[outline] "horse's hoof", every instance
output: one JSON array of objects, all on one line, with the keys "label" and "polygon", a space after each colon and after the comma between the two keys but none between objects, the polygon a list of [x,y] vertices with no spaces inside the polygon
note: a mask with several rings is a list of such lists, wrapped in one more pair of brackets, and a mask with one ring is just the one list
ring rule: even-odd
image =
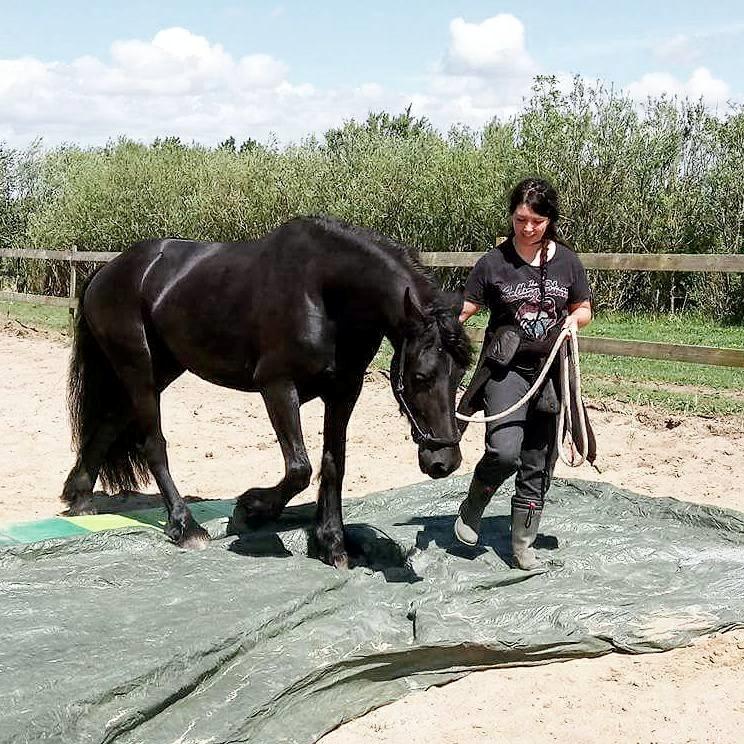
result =
[{"label": "horse's hoof", "polygon": [[278,511],[265,503],[253,498],[243,500],[238,500],[229,521],[229,532],[236,534],[250,530],[271,521],[275,521],[281,515],[281,510]]},{"label": "horse's hoof", "polygon": [[97,510],[93,504],[92,499],[86,499],[70,504],[69,506],[63,513],[64,516],[72,517],[93,515],[97,514]]},{"label": "horse's hoof", "polygon": [[348,554],[345,552],[334,554],[332,562],[332,566],[337,569],[342,570],[347,570],[350,568],[350,564]]},{"label": "horse's hoof", "polygon": [[348,554],[343,545],[338,545],[334,547],[322,547],[318,550],[317,557],[326,564],[336,569],[347,570],[350,568],[350,560]]},{"label": "horse's hoof", "polygon": [[228,521],[228,525],[227,530],[228,534],[240,534],[249,530],[247,510],[238,502],[234,508],[233,512]]},{"label": "horse's hoof", "polygon": [[206,549],[210,541],[210,538],[208,532],[200,526],[191,530],[177,543],[179,547],[188,550],[202,550]]}]

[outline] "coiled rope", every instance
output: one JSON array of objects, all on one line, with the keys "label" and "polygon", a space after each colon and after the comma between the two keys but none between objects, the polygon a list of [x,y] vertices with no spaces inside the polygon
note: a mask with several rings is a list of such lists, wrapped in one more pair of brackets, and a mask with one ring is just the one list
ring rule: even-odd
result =
[{"label": "coiled rope", "polygon": [[[456,416],[459,420],[484,424],[505,418],[528,402],[540,388],[549,372],[551,366],[563,343],[568,342],[571,346],[571,353],[563,356],[560,366],[561,392],[560,409],[558,415],[558,428],[557,432],[559,456],[564,463],[572,467],[578,467],[586,461],[588,450],[588,440],[585,415],[581,397],[581,382],[577,336],[568,328],[564,328],[557,338],[538,377],[525,395],[507,409],[499,413],[487,416],[469,416],[456,412]],[[571,401],[572,395],[575,402],[579,418],[580,446],[573,442],[570,457],[566,452],[564,445],[565,432],[573,432],[572,424]]]}]

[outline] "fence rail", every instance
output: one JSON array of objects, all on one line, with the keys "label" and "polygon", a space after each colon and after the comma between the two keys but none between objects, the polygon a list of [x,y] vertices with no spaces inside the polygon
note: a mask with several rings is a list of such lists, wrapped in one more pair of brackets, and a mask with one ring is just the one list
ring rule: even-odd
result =
[{"label": "fence rail", "polygon": [[[579,336],[579,347],[581,352],[615,356],[635,357],[721,366],[744,367],[744,351],[734,349],[631,340],[617,339],[606,337]],[[474,341],[482,341],[485,332],[484,328],[468,328],[470,337]]]},{"label": "fence rail", "polygon": [[[744,273],[744,254],[649,254],[627,253],[580,253],[581,261],[587,269],[599,270]],[[628,357],[636,357],[721,366],[744,367],[744,350],[585,336],[580,336],[579,342],[582,352]],[[74,248],[70,250],[0,249],[0,258],[13,258],[60,261],[70,263],[70,293],[68,297],[54,297],[6,291],[0,291],[0,301],[19,302],[66,307],[73,313],[78,303],[76,295],[77,279],[76,264],[86,262],[106,263],[120,254],[116,252],[80,251]],[[473,266],[484,253],[478,252],[421,252],[418,257],[425,266],[441,268],[468,268]],[[483,329],[472,328],[468,330],[473,340],[483,340]]]},{"label": "fence rail", "polygon": [[[628,253],[580,253],[580,257],[583,265],[588,269],[603,270],[692,272],[732,273],[744,273],[744,254],[650,254]],[[0,249],[0,258],[14,258],[48,260],[55,260],[74,263],[93,262],[108,262],[117,256],[120,252],[110,251],[103,252],[71,250],[21,249]],[[441,268],[470,268],[486,253],[482,252],[461,251],[463,252],[420,252],[419,257],[421,263],[427,266]]]},{"label": "fence rail", "polygon": [[0,291],[0,301],[5,302],[16,302],[41,305],[52,306],[66,307],[72,310],[76,308],[78,303],[77,298],[61,297],[31,294],[9,291]]},{"label": "fence rail", "polygon": [[[582,263],[587,269],[606,270],[735,273],[744,273],[744,254],[649,254],[627,253],[579,253]],[[486,253],[480,252],[422,252],[419,256],[422,263],[427,266],[446,268],[470,268]]]},{"label": "fence rail", "polygon": [[74,263],[91,262],[102,263],[110,261],[121,253],[117,251],[90,251],[46,249],[0,249],[0,258],[14,258],[48,260],[55,260]]}]

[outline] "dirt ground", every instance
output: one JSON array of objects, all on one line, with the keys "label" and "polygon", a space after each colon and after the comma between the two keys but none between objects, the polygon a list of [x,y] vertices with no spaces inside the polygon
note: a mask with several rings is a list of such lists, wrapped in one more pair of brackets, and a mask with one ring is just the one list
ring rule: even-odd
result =
[{"label": "dirt ground", "polygon": [[[636,656],[613,654],[602,658],[475,673],[445,687],[414,694],[350,723],[325,736],[322,744],[453,744],[463,742],[567,742],[720,743],[744,741],[744,630],[735,630],[673,652]],[[587,465],[572,471],[559,463],[557,476],[610,482],[642,494],[667,496],[744,511],[744,422],[740,419],[704,419],[593,401],[591,414],[600,445],[599,474]],[[56,515],[60,511],[59,492],[72,462],[65,404],[65,384],[69,349],[61,338],[7,321],[0,331],[0,524]],[[163,395],[164,424],[173,475],[185,495],[203,498],[232,498],[250,486],[276,482],[282,471],[282,458],[259,396],[220,389],[186,374]],[[399,415],[387,380],[378,372],[370,373],[350,426],[345,496],[354,497],[423,480],[405,421]],[[317,401],[302,408],[305,434],[312,462],[319,462],[323,411]],[[463,445],[463,472],[470,472],[481,454],[482,428],[470,426]],[[297,500],[314,498],[314,485]]]}]

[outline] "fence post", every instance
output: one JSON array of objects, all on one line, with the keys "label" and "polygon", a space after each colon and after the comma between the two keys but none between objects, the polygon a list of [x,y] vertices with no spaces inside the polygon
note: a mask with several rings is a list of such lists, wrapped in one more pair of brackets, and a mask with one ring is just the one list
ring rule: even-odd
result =
[{"label": "fence post", "polygon": [[73,303],[76,297],[76,287],[77,283],[76,264],[74,260],[75,253],[77,252],[77,245],[72,245],[70,253],[69,295],[70,301],[70,305],[68,309],[69,314],[68,321],[70,339],[74,337],[74,324],[75,310]]}]

